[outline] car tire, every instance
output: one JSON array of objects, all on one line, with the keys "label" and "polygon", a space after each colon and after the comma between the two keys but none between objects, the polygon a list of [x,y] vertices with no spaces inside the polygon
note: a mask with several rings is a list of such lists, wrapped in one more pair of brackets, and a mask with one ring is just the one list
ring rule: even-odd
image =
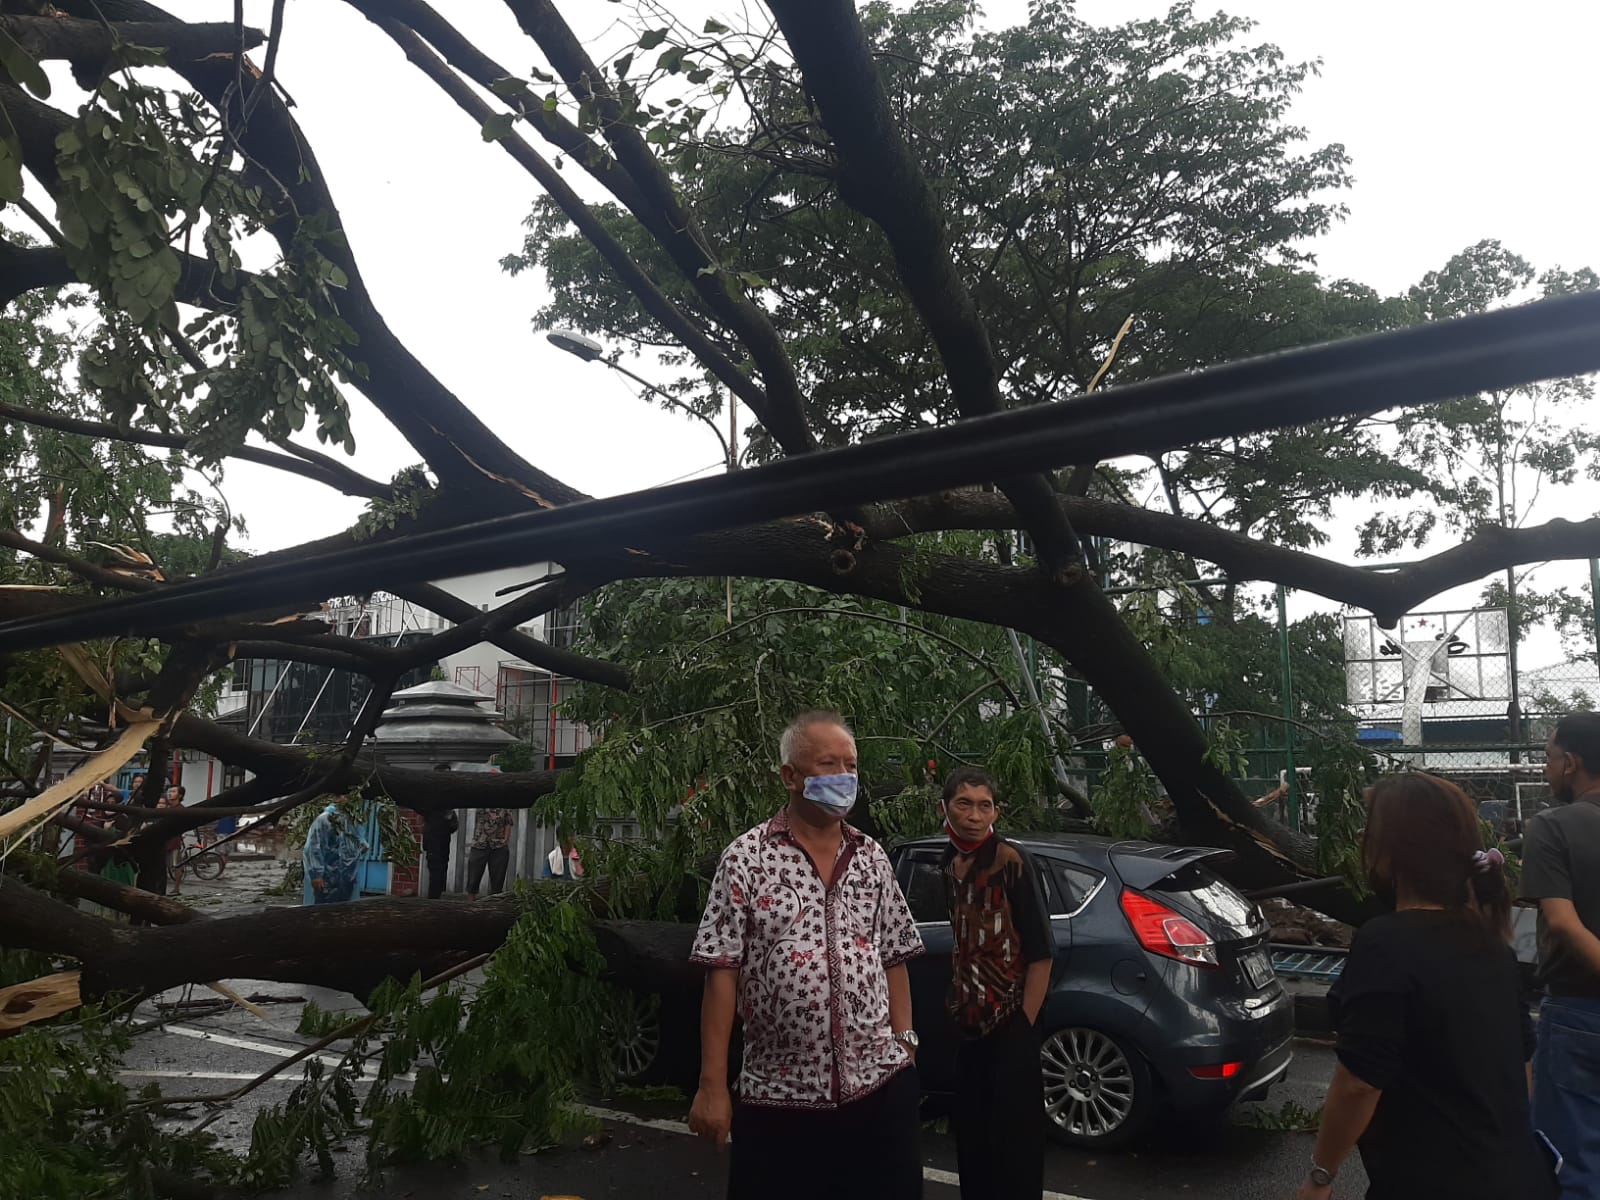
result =
[{"label": "car tire", "polygon": [[1156,1110],[1156,1083],[1147,1061],[1121,1039],[1100,1030],[1081,1026],[1066,1026],[1045,1035],[1040,1052],[1048,1131],[1054,1140],[1079,1148],[1110,1149],[1126,1146],[1143,1132]]},{"label": "car tire", "polygon": [[619,988],[614,991],[603,1022],[603,1032],[611,1044],[616,1078],[624,1084],[643,1085],[663,1082],[662,1073],[664,1062],[662,1051],[663,1028],[661,996],[654,994]]}]

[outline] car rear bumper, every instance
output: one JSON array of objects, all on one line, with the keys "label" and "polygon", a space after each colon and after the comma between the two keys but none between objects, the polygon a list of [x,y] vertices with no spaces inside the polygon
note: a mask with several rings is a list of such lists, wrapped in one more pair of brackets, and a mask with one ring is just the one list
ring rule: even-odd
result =
[{"label": "car rear bumper", "polygon": [[[1282,991],[1245,1010],[1232,1000],[1211,1006],[1209,1028],[1202,1033],[1164,1046],[1151,1062],[1161,1079],[1170,1104],[1177,1110],[1224,1109],[1244,1097],[1258,1098],[1286,1074],[1292,1055],[1294,1020],[1292,999]],[[1198,1077],[1194,1072],[1239,1063],[1236,1073],[1224,1078]]]},{"label": "car rear bumper", "polygon": [[[1243,1059],[1230,1056],[1241,1051],[1223,1051],[1222,1062],[1243,1061],[1243,1068],[1231,1078],[1198,1078],[1186,1066],[1161,1072],[1168,1100],[1173,1108],[1181,1111],[1222,1110],[1241,1100],[1257,1100],[1263,1098],[1270,1088],[1286,1076],[1292,1060],[1292,1038],[1287,1037],[1256,1059]],[[1218,1059],[1215,1052],[1207,1054],[1206,1065]]]}]

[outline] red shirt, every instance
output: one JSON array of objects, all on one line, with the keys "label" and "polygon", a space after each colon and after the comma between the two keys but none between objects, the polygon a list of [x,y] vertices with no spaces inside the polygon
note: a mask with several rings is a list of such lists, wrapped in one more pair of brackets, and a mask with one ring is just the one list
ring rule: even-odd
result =
[{"label": "red shirt", "polygon": [[923,952],[922,942],[884,851],[876,842],[846,823],[831,882],[826,888],[810,858],[794,839],[783,811],[735,840],[722,855],[690,959],[707,966],[739,969],[738,1002],[744,1029],[744,1054],[737,1090],[743,1103],[791,1108],[832,1108],[863,1098],[909,1063],[907,1049],[893,1039],[889,1016],[886,970]]}]

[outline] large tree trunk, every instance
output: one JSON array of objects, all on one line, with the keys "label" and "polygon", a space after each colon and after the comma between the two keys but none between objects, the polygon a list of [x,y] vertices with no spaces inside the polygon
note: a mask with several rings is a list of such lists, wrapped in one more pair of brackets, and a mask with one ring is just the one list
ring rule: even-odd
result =
[{"label": "large tree trunk", "polygon": [[[81,912],[11,878],[0,876],[0,922],[6,945],[77,958],[82,964],[81,992],[86,1000],[120,993],[149,994],[186,984],[246,979],[315,984],[366,998],[386,979],[406,980],[419,973],[426,978],[456,963],[496,949],[525,910],[517,899],[506,895],[477,903],[382,899],[330,905],[271,909],[246,915],[150,928],[119,926]],[[593,925],[609,978],[630,987],[656,991],[689,985],[697,977],[687,958],[695,927],[681,923],[598,921]],[[580,889],[576,898],[585,902],[595,893]]]}]

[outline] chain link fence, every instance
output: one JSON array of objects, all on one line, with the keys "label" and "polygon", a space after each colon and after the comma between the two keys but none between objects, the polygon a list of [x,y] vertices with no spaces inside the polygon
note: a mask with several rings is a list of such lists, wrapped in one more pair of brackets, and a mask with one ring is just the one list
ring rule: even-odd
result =
[{"label": "chain link fence", "polygon": [[[1184,585],[1159,592],[1127,589],[1121,600],[1125,616],[1144,638],[1230,764],[1243,789],[1286,825],[1316,832],[1317,773],[1331,748],[1355,742],[1381,770],[1427,770],[1458,783],[1478,804],[1481,816],[1501,837],[1518,837],[1527,819],[1552,802],[1543,774],[1546,741],[1561,715],[1600,706],[1600,670],[1590,658],[1529,668],[1517,666],[1505,608],[1409,615],[1395,630],[1379,630],[1365,614],[1318,614],[1290,622],[1281,603],[1256,607],[1226,622],[1212,619],[1204,590]],[[1093,800],[1105,790],[1105,772],[1121,725],[1083,682],[1063,673],[1045,683],[1076,742],[1069,769]]]}]

